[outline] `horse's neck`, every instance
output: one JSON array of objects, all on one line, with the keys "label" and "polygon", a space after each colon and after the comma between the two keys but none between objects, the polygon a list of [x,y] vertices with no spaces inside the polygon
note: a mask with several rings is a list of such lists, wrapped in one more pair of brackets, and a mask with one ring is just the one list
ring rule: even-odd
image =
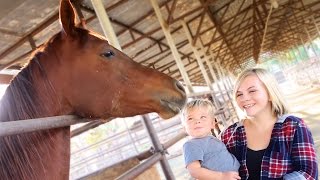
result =
[{"label": "horse's neck", "polygon": [[[70,127],[56,129],[16,135],[0,138],[0,179],[68,179],[69,175],[70,143]],[[54,92],[44,79],[37,79],[37,82],[32,80],[27,73],[26,77],[17,77],[8,88],[2,100],[0,107],[0,121],[10,121],[22,119],[26,119],[43,117],[62,114],[59,102],[52,92]],[[19,78],[30,82],[19,82]],[[26,87],[29,83],[30,87]]]},{"label": "horse's neck", "polygon": [[66,127],[58,130],[53,130],[33,133],[23,134],[1,138],[0,141],[0,175],[1,179],[68,179],[69,175],[70,143],[69,136],[70,127]]}]

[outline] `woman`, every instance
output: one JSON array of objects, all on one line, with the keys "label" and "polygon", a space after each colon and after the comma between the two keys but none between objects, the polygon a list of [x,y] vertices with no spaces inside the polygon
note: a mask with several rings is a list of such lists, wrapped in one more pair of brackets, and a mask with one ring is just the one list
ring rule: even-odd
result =
[{"label": "woman", "polygon": [[251,68],[241,73],[236,82],[234,90],[234,94],[238,107],[247,113],[248,118],[229,127],[222,133],[222,140],[226,145],[228,150],[235,155],[240,163],[239,174],[242,179],[258,180],[271,179],[318,179],[318,173],[315,149],[311,133],[302,119],[291,115],[287,115],[288,109],[274,77],[267,71],[261,68]]}]

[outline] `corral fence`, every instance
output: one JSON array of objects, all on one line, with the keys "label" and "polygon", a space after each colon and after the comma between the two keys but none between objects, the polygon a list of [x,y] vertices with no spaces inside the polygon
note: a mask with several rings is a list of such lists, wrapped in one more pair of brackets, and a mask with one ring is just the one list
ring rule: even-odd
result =
[{"label": "corral fence", "polygon": [[[24,120],[13,121],[5,122],[0,122],[0,137],[9,136],[17,134],[26,133],[35,131],[44,130],[55,128],[63,127],[86,122],[86,124],[78,128],[71,131],[71,137],[76,136],[90,129],[92,129],[110,120],[101,120],[83,119],[73,115],[65,115],[63,116],[58,116],[41,118]],[[174,179],[174,176],[170,167],[168,161],[166,157],[166,153],[168,148],[186,136],[184,132],[179,133],[163,144],[162,145],[160,141],[156,131],[148,114],[142,116],[142,121],[150,139],[153,146],[148,150],[143,152],[136,156],[139,160],[143,162],[131,169],[125,173],[118,177],[118,179],[133,179],[159,161],[166,179]],[[231,122],[234,122],[237,118],[236,112],[232,104],[231,100],[227,100],[229,101],[222,102],[223,105],[218,108],[216,114],[218,125],[216,129],[215,134],[219,134],[221,132],[221,128]],[[195,93],[188,96],[189,99],[198,98],[206,98],[218,93],[208,91],[203,93]],[[228,91],[224,91],[226,92],[220,96],[229,96]]]}]

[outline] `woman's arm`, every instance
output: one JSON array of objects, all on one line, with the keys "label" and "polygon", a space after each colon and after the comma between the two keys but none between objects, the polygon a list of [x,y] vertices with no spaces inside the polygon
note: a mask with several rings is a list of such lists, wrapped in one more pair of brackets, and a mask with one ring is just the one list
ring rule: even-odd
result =
[{"label": "woman's arm", "polygon": [[191,176],[197,179],[202,180],[210,179],[211,180],[234,180],[241,179],[237,172],[231,172],[233,171],[227,172],[220,172],[209,170],[205,168],[202,168],[199,161],[195,161],[189,164],[188,164],[187,168]]},{"label": "woman's arm", "polygon": [[298,122],[297,128],[295,132],[292,145],[291,156],[293,161],[293,165],[295,172],[288,174],[284,176],[284,179],[303,179],[303,177],[306,179],[310,179],[312,180],[317,179],[318,175],[318,167],[316,158],[316,154],[315,152],[313,139],[311,133],[302,120]]}]

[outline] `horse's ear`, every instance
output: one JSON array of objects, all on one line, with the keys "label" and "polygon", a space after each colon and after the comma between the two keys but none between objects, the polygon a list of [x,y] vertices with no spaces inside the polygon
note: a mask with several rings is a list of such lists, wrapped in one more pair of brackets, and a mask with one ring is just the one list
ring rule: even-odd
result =
[{"label": "horse's ear", "polygon": [[63,31],[68,35],[72,36],[75,35],[76,31],[75,30],[75,12],[71,4],[70,0],[61,0],[60,3],[60,8],[59,12],[60,18],[60,22],[62,26]]}]

